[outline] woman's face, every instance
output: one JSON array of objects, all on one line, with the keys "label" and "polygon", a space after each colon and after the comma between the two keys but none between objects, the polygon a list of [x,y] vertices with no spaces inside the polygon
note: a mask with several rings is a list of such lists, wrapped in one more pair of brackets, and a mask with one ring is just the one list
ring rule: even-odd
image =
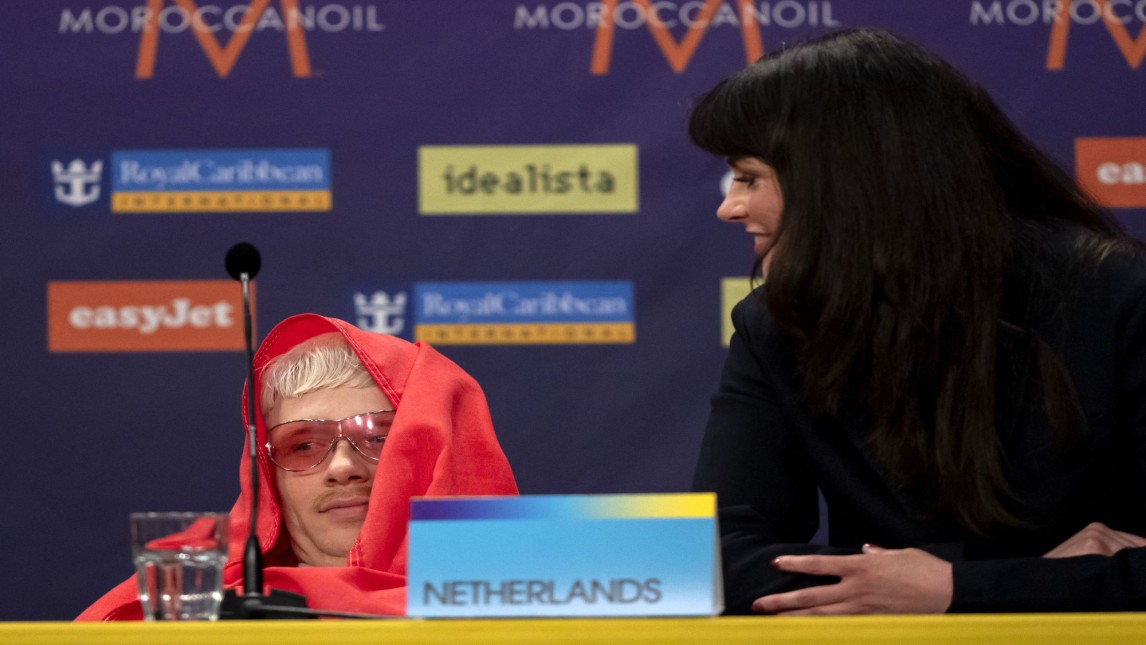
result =
[{"label": "woman's face", "polygon": [[745,157],[730,160],[733,177],[731,185],[724,200],[716,212],[721,221],[743,225],[746,232],[754,237],[754,253],[762,258],[762,271],[765,276],[772,259],[776,235],[782,218],[783,198],[776,174],[772,167],[755,157]]}]

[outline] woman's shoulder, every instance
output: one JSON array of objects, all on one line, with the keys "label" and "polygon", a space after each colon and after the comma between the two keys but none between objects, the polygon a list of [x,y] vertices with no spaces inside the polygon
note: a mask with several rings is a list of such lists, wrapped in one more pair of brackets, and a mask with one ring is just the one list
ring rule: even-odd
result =
[{"label": "woman's shoulder", "polygon": [[1128,236],[1071,228],[1039,231],[1031,236],[1031,263],[1043,279],[1055,283],[1074,283],[1074,291],[1085,298],[1089,295],[1115,295],[1121,292],[1140,293],[1146,286],[1146,249],[1140,241]]},{"label": "woman's shoulder", "polygon": [[1114,238],[1095,236],[1083,236],[1078,242],[1077,250],[1085,266],[1080,273],[1081,286],[1080,295],[1119,299],[1125,298],[1136,300],[1146,296],[1146,249],[1140,241],[1127,237]]},{"label": "woman's shoulder", "polygon": [[777,324],[768,307],[766,285],[761,284],[746,295],[732,308],[731,317],[734,334],[755,354],[777,357],[790,357],[794,341],[793,337]]},{"label": "woman's shoulder", "polygon": [[1059,239],[1054,246],[1052,260],[1044,265],[1039,279],[1041,296],[1035,302],[1034,315],[1052,328],[1068,329],[1078,342],[1079,334],[1120,335],[1127,330],[1128,321],[1140,319],[1146,312],[1146,253],[1141,242],[1131,238],[1084,231]]},{"label": "woman's shoulder", "polygon": [[739,331],[750,329],[761,331],[770,330],[774,328],[773,320],[767,305],[765,285],[760,283],[734,305],[731,314],[733,325]]},{"label": "woman's shoulder", "polygon": [[734,310],[740,310],[746,313],[750,312],[754,314],[766,309],[766,292],[764,283],[753,284],[752,289],[739,300],[734,307]]}]

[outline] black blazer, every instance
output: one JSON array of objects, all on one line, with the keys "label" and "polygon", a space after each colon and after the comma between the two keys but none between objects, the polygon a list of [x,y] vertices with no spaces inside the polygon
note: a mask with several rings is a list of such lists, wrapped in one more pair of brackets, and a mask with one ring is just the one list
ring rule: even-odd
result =
[{"label": "black blazer", "polygon": [[[1021,515],[1031,526],[984,538],[962,529],[951,517],[936,517],[919,491],[892,488],[882,475],[865,442],[867,430],[860,412],[829,420],[813,419],[798,399],[792,341],[774,326],[759,289],[737,305],[732,315],[735,328],[718,393],[714,396],[693,489],[718,493],[727,614],[749,613],[752,601],[760,596],[833,581],[829,579],[780,572],[768,563],[779,554],[856,554],[864,542],[887,548],[918,547],[953,563],[953,612],[1146,610],[1146,548],[1126,549],[1115,555],[1052,559],[1038,557],[1095,520],[1114,528],[1146,536],[1146,261],[1130,252],[1116,254],[1088,270],[1058,262],[1057,269],[1030,269],[1010,280],[1004,305],[1005,327],[1018,330],[1016,337],[1000,341],[1000,366],[1029,364],[1030,340],[1039,338],[1060,353],[1074,383],[1087,420],[1086,437],[1066,454],[1057,448],[1045,420],[1022,396],[1022,370],[999,372],[1000,435]],[[820,524],[819,492],[826,504],[829,545],[809,545]]]}]

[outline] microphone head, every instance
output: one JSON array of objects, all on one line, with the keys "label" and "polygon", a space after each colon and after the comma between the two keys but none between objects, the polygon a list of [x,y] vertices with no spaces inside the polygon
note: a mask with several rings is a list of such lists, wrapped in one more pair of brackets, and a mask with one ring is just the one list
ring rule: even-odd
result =
[{"label": "microphone head", "polygon": [[225,265],[227,273],[235,280],[240,280],[243,273],[247,274],[248,279],[253,279],[258,272],[261,264],[261,257],[257,249],[251,244],[244,242],[240,242],[231,247],[225,258]]}]

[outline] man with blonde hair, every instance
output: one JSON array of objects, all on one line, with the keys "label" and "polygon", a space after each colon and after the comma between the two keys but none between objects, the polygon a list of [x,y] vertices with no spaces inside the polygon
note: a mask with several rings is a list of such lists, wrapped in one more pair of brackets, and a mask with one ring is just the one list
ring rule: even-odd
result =
[{"label": "man with blonde hair", "polygon": [[[268,334],[255,356],[255,390],[260,393],[256,414],[260,492],[257,533],[264,560],[266,586],[302,594],[311,608],[399,616],[405,613],[406,536],[411,496],[512,495],[518,493],[510,467],[497,441],[483,393],[474,379],[428,345],[363,331],[343,321],[303,313],[283,321]],[[250,465],[245,451],[240,470],[241,493],[231,512],[230,555],[223,574],[226,588],[242,588],[241,553],[248,530],[251,505]],[[142,618],[134,577],[119,585],[85,611],[77,620],[126,620]]]}]

